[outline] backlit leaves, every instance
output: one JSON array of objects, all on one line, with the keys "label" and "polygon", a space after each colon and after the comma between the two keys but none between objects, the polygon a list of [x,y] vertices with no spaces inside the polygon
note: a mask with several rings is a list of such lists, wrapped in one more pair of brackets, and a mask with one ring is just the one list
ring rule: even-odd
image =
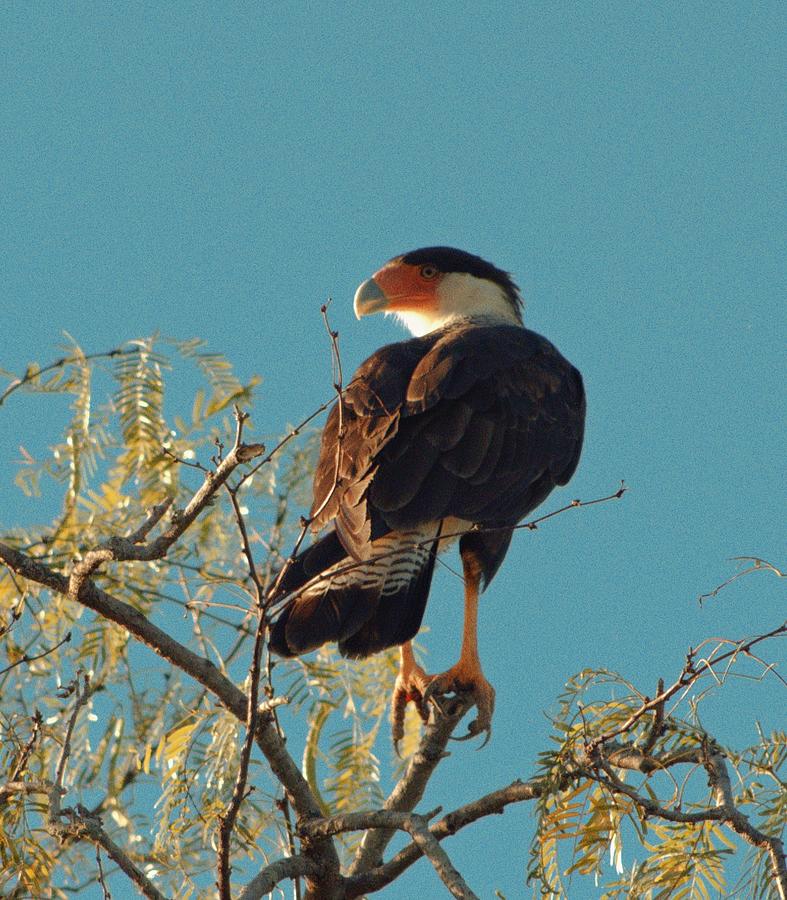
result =
[{"label": "backlit leaves", "polygon": [[[617,789],[603,770],[594,767],[585,752],[595,736],[615,729],[638,709],[644,696],[629,682],[609,670],[583,671],[568,682],[552,724],[554,748],[540,756],[540,773],[552,787],[537,802],[537,829],[531,847],[527,878],[544,897],[570,897],[578,876],[592,877],[594,885],[604,887],[603,898],[659,900],[726,896],[729,889],[725,866],[732,853],[741,853],[740,839],[724,824],[711,821],[696,824],[665,821],[646,813],[629,797]],[[661,807],[686,813],[705,810],[714,805],[708,786],[708,775],[701,764],[702,754],[715,747],[696,719],[696,705],[690,704],[686,717],[668,716],[655,740],[651,732],[653,715],[641,718],[624,737],[628,747],[648,746],[651,759],[695,759],[681,769],[654,769],[650,774],[618,768],[616,777]],[[787,787],[779,773],[787,756],[784,734],[777,732],[740,754],[724,751],[735,767],[735,803],[758,808],[754,821],[767,833],[778,835],[787,820]],[[757,848],[747,866],[743,892],[745,896],[770,897],[772,875],[765,852]],[[616,745],[613,741],[604,751],[612,761]],[[611,687],[620,699],[603,699]],[[586,771],[597,772],[598,781],[586,776]]]}]

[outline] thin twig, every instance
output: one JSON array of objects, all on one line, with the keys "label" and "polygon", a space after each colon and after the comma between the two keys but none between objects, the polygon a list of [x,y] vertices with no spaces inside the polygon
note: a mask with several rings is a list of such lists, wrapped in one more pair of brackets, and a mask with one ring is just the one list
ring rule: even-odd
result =
[{"label": "thin twig", "polygon": [[333,403],[335,399],[331,398],[323,403],[297,425],[293,428],[269,451],[265,457],[258,462],[242,475],[235,487],[239,488],[258,471],[270,462],[280,451],[289,442],[301,434],[302,430],[321,414],[327,410]]},{"label": "thin twig", "polygon": [[[654,712],[654,719],[642,748],[643,755],[649,755],[655,746],[658,739],[662,734],[664,729],[664,708],[666,700],[656,705]],[[662,695],[664,691],[664,682],[662,678],[659,678],[657,686],[657,696]]]},{"label": "thin twig", "polygon": [[699,596],[697,601],[701,604],[708,599],[714,598],[726,587],[738,579],[757,571],[770,571],[778,577],[787,577],[787,573],[781,570],[771,563],[763,559],[756,557],[742,556],[732,557],[733,561],[744,562],[752,562],[753,565],[736,573],[712,590]]},{"label": "thin twig", "polygon": [[96,844],[96,860],[98,871],[98,880],[103,892],[103,900],[111,900],[111,895],[106,884],[101,857],[101,849],[99,844]]},{"label": "thin twig", "polygon": [[103,358],[113,358],[118,356],[138,354],[140,350],[137,346],[130,348],[115,348],[109,351],[99,352],[91,354],[81,354],[68,357],[63,357],[48,365],[39,369],[33,370],[29,367],[25,374],[13,380],[0,396],[0,406],[2,406],[6,399],[14,392],[26,384],[38,379],[43,374],[65,366],[74,363]]},{"label": "thin twig", "polygon": [[12,663],[0,670],[0,676],[2,676],[17,666],[23,664],[27,664],[43,658],[53,653],[64,644],[70,642],[71,638],[71,633],[69,630],[63,638],[50,648],[46,649],[40,653],[33,655],[24,654]]},{"label": "thin twig", "polygon": [[[468,533],[484,533],[505,530],[536,530],[540,523],[574,509],[583,508],[619,499],[627,492],[628,488],[621,481],[621,487],[608,495],[587,501],[577,499],[553,511],[514,526],[483,526],[477,523],[465,530],[440,535],[440,542],[461,537]],[[365,560],[354,560],[343,565],[332,568],[331,575],[335,577],[398,555],[405,549],[414,549],[434,545],[434,537],[399,545],[394,549],[375,554]],[[268,597],[272,600],[287,602],[288,598],[276,596],[279,585],[293,561],[292,554],[279,572],[273,587],[268,590]],[[297,545],[299,547],[306,533],[303,529]],[[305,529],[309,528],[310,520],[302,520]],[[273,615],[277,614],[282,607],[278,607]],[[332,490],[337,489],[335,484]]]},{"label": "thin twig", "polygon": [[69,719],[56,767],[55,776],[50,797],[50,810],[49,814],[50,824],[57,821],[60,814],[60,798],[64,792],[63,783],[67,761],[71,751],[71,741],[76,721],[80,710],[88,701],[90,694],[90,677],[87,673],[78,672],[74,681],[74,693],[75,699],[73,711]]},{"label": "thin twig", "polygon": [[36,709],[32,718],[32,727],[30,736],[18,759],[10,775],[9,782],[15,782],[25,772],[30,756],[40,735],[43,722],[43,718],[40,711]]},{"label": "thin twig", "polygon": [[[241,750],[239,766],[230,802],[226,810],[219,817],[218,880],[219,897],[223,900],[231,900],[230,877],[231,873],[230,856],[231,837],[246,791],[251,751],[257,729],[259,688],[261,656],[266,630],[263,589],[255,564],[244,519],[237,497],[237,490],[225,484],[235,516],[241,538],[242,548],[256,592],[256,611],[258,619],[248,679],[247,709],[246,720],[247,731]],[[235,411],[237,426],[235,446],[241,446],[243,426],[247,416],[236,407]]]},{"label": "thin twig", "polygon": [[712,667],[741,653],[745,653],[754,646],[770,638],[787,635],[787,620],[784,623],[768,632],[755,637],[734,642],[734,649],[720,655],[710,662],[702,662],[695,666],[695,650],[690,650],[687,656],[686,664],[675,682],[652,699],[646,701],[619,726],[601,734],[591,741],[587,749],[592,752],[600,745],[630,730],[633,725],[647,713],[655,710],[680,691],[691,686],[696,680],[712,671]]}]

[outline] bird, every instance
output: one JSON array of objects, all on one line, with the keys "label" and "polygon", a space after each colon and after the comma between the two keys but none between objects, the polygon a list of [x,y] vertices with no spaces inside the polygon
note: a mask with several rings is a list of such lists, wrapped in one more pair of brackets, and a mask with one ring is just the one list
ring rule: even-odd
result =
[{"label": "bird", "polygon": [[[586,404],[582,376],[546,338],[524,327],[521,292],[509,273],[478,256],[452,247],[435,245],[395,256],[358,287],[353,300],[357,319],[380,312],[394,316],[411,332],[411,338],[381,347],[360,365],[326,420],[314,476],[310,526],[320,537],[291,561],[278,586],[279,614],[270,627],[270,648],[281,657],[299,656],[335,640],[343,657],[362,658],[399,645],[400,661],[391,702],[392,736],[396,748],[402,738],[406,705],[412,701],[425,723],[432,705],[449,693],[466,693],[478,712],[465,737],[484,734],[484,744],[490,739],[496,692],[481,670],[477,631],[479,596],[493,580],[508,550],[516,526],[558,486],[565,485],[576,471],[582,447]],[[416,661],[411,642],[421,628],[437,556],[458,539],[464,583],[464,620],[459,661],[445,672],[430,676]]]}]

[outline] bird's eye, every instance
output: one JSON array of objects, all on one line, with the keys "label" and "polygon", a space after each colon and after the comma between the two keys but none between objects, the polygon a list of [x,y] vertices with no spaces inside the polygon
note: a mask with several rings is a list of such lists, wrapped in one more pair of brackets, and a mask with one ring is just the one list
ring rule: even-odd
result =
[{"label": "bird's eye", "polygon": [[431,265],[425,265],[420,268],[420,273],[423,278],[429,280],[434,279],[439,274],[439,270],[435,266]]}]

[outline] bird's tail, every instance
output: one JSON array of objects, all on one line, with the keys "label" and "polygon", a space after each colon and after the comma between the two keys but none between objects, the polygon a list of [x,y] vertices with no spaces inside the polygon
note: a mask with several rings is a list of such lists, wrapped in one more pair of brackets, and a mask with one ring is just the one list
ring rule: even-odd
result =
[{"label": "bird's tail", "polygon": [[332,531],[298,557],[283,580],[280,596],[288,595],[282,611],[271,628],[270,646],[273,651],[282,656],[302,655],[330,641],[337,641],[342,655],[356,658],[367,656],[410,639],[419,631],[434,570],[435,547],[411,537],[403,545],[401,536],[385,538],[375,543],[375,553],[368,561],[357,562],[348,557]]}]

